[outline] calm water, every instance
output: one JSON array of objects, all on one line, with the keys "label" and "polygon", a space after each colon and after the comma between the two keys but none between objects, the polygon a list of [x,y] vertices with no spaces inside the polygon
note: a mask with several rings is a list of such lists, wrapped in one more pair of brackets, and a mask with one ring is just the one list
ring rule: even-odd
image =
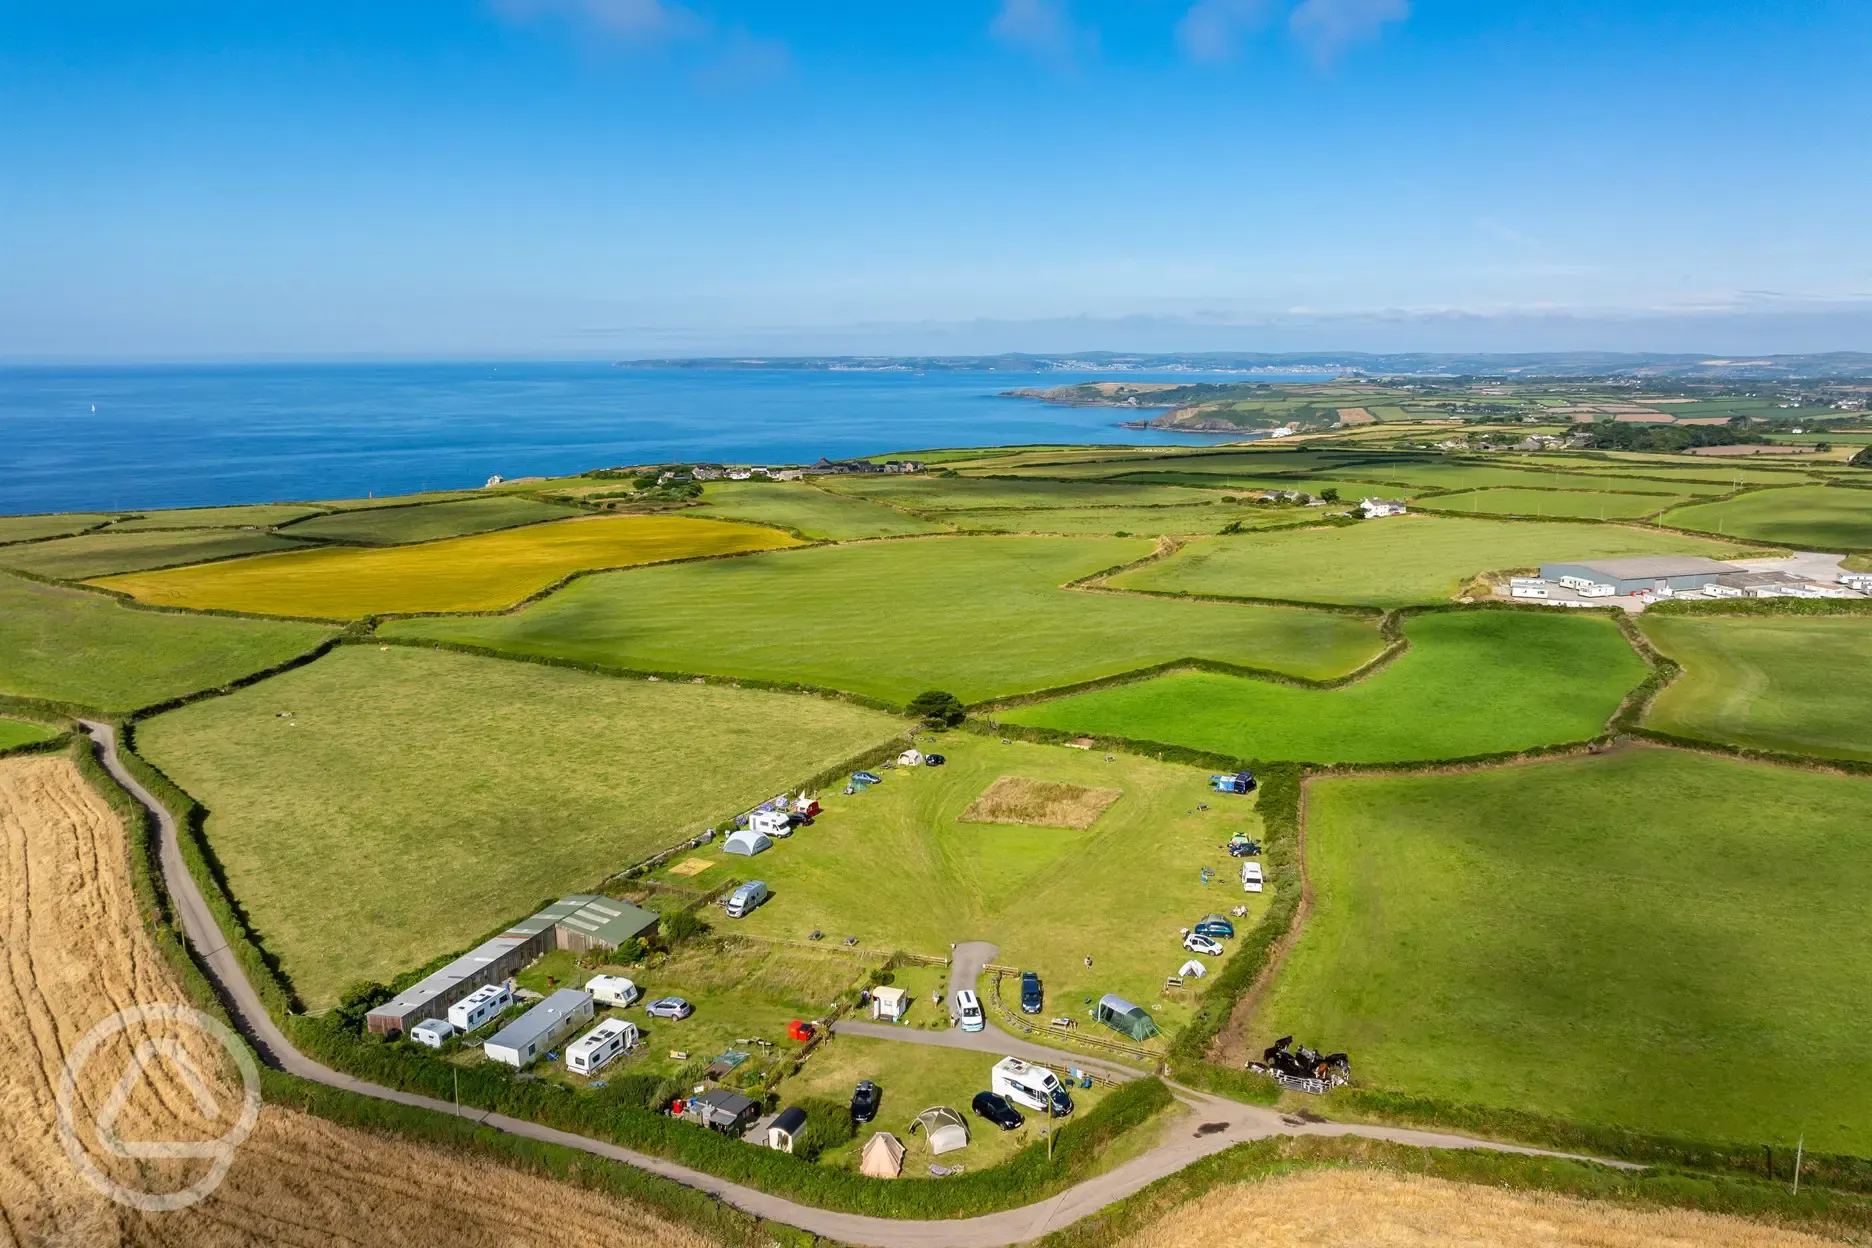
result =
[{"label": "calm water", "polygon": [[[1113,409],[1074,409],[995,397],[998,391],[1089,379],[1077,374],[818,372],[614,368],[606,364],[448,364],[0,370],[0,513],[183,506],[359,496],[482,485],[486,477],[567,474],[607,465],[684,460],[792,462],[938,447],[1026,443],[1191,443],[1219,438],[1117,429],[1125,414]],[[1229,380],[1226,375],[1165,374],[1164,380]]]}]

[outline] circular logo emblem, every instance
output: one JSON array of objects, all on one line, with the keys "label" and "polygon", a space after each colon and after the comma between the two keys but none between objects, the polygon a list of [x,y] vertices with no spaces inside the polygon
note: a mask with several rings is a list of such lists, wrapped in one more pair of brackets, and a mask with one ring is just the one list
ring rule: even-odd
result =
[{"label": "circular logo emblem", "polygon": [[[68,1054],[56,1093],[56,1123],[62,1143],[75,1169],[84,1179],[116,1202],[148,1212],[173,1211],[188,1207],[212,1193],[226,1177],[236,1149],[249,1137],[257,1121],[261,1100],[259,1071],[251,1052],[226,1025],[206,1013],[187,1006],[157,1003],[128,1008],[97,1023]],[[111,1156],[135,1160],[164,1159],[207,1159],[211,1163],[207,1174],[187,1187],[172,1192],[150,1193],[130,1188],[103,1172],[80,1138],[73,1118],[78,1076],[108,1040],[139,1024],[164,1024],[195,1029],[215,1039],[231,1056],[243,1079],[242,1105],[230,1128],[218,1138],[205,1141],[125,1141],[116,1130],[117,1119],[154,1062],[165,1062],[172,1068],[201,1117],[210,1122],[224,1121],[228,1114],[180,1040],[174,1036],[148,1036],[138,1043],[119,1081],[92,1118],[98,1149]]]}]

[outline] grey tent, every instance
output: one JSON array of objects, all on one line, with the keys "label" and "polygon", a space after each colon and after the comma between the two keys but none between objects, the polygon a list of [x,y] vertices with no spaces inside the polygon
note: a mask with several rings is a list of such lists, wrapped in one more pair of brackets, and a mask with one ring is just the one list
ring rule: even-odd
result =
[{"label": "grey tent", "polygon": [[725,840],[723,846],[723,853],[752,856],[772,848],[772,841],[766,834],[748,829],[741,829],[730,834]]},{"label": "grey tent", "polygon": [[939,1155],[965,1147],[970,1140],[966,1121],[958,1111],[949,1106],[936,1106],[922,1111],[912,1123],[910,1131],[913,1135],[919,1127],[923,1129],[932,1152]]},{"label": "grey tent", "polygon": [[1159,1034],[1160,1030],[1151,1015],[1139,1007],[1113,994],[1105,994],[1098,1003],[1094,1013],[1095,1020],[1136,1041],[1145,1041]]}]

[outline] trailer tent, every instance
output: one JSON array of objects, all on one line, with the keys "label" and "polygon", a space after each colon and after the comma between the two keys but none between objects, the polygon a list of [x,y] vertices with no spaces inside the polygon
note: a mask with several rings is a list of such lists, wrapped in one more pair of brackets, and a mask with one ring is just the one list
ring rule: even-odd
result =
[{"label": "trailer tent", "polygon": [[1159,1029],[1153,1018],[1141,1008],[1113,994],[1105,994],[1095,1007],[1095,1020],[1136,1041],[1145,1041],[1159,1034]]},{"label": "trailer tent", "polygon": [[764,852],[772,847],[772,840],[765,834],[748,829],[742,829],[729,834],[724,841],[723,853],[751,856]]}]

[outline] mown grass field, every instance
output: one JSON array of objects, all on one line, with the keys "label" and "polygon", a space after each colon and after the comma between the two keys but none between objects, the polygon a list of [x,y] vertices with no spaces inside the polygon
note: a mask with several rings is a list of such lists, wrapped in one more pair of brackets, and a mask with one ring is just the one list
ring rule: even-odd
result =
[{"label": "mown grass field", "polygon": [[1595,519],[1629,519],[1665,510],[1681,500],[1682,495],[1582,491],[1574,489],[1490,489],[1437,496],[1422,500],[1422,505],[1439,510],[1469,513]]},{"label": "mown grass field", "polygon": [[1872,549],[1872,489],[1812,486],[1756,491],[1718,502],[1688,506],[1667,513],[1662,521],[1680,527],[1797,546],[1815,546],[1833,549]]},{"label": "mown grass field", "polygon": [[1209,504],[1219,500],[1217,491],[1108,481],[1054,481],[1015,478],[927,477],[907,476],[834,478],[830,487],[840,493],[879,500],[921,512],[971,511],[985,508],[1078,509],[1096,507],[1140,507]]},{"label": "mown grass field", "polygon": [[1266,597],[1389,607],[1447,600],[1469,579],[1485,571],[1534,566],[1550,561],[1658,554],[1720,555],[1733,548],[1715,541],[1621,526],[1506,521],[1417,515],[1362,522],[1354,526],[1210,538],[1190,543],[1172,557],[1117,576],[1111,584],[1123,588]]},{"label": "mown grass field", "polygon": [[59,579],[82,580],[106,575],[182,565],[251,554],[301,549],[303,544],[268,532],[205,529],[180,531],[124,532],[108,531],[0,548],[0,565]]},{"label": "mown grass field", "polygon": [[103,514],[65,513],[54,514],[11,516],[0,516],[0,544],[68,535],[101,525],[113,517]]},{"label": "mown grass field", "polygon": [[316,514],[324,508],[318,505],[296,504],[257,504],[240,506],[176,509],[146,512],[118,523],[112,527],[120,531],[180,528],[266,527],[282,524],[303,517]]},{"label": "mown grass field", "polygon": [[40,724],[0,716],[0,751],[48,740],[58,735],[57,730]]},{"label": "mown grass field", "polygon": [[490,610],[507,606],[576,571],[796,545],[797,540],[771,529],[669,516],[630,516],[579,519],[387,549],[327,548],[154,573],[110,577],[98,583],[145,601],[162,605],[338,619],[402,612]]},{"label": "mown grass field", "polygon": [[752,482],[714,482],[704,485],[703,506],[697,513],[791,529],[811,539],[842,540],[921,534],[948,531],[943,524],[904,513],[893,508],[800,483]]},{"label": "mown grass field", "polygon": [[832,687],[901,703],[928,689],[945,689],[968,702],[1088,680],[1192,655],[1311,676],[1349,673],[1381,648],[1371,619],[1298,609],[1178,602],[1067,590],[1061,584],[1149,553],[1149,541],[1117,538],[945,537],[813,549],[584,578],[521,611],[498,617],[401,620],[384,626],[388,635],[449,640],[531,655],[556,656],[623,669],[704,673]]},{"label": "mown grass field", "polygon": [[1288,1033],[1349,1053],[1365,1084],[1445,1099],[1711,1140],[1791,1146],[1802,1133],[1810,1150],[1872,1153],[1872,1036],[1863,1025],[1863,1003],[1871,993],[1872,859],[1865,852],[1872,782],[1667,750],[1635,749],[1614,754],[1457,775],[1325,780],[1310,786],[1307,843],[1315,906],[1297,945],[1252,1024],[1251,1048]]},{"label": "mown grass field", "polygon": [[[856,934],[863,948],[945,955],[953,941],[986,940],[999,945],[998,962],[1040,972],[1047,993],[1045,1015],[1087,1016],[1086,998],[1115,991],[1151,1011],[1168,1031],[1188,1021],[1193,993],[1179,1000],[1163,997],[1164,980],[1186,961],[1179,932],[1207,913],[1250,903],[1249,924],[1270,898],[1244,894],[1225,842],[1237,830],[1260,834],[1252,797],[1224,798],[1208,791],[1208,773],[1125,754],[1107,763],[1102,754],[951,732],[923,745],[947,757],[945,767],[888,770],[882,785],[858,795],[822,794],[825,811],[814,823],[753,860],[716,854],[720,863],[686,885],[712,887],[724,874],[767,881],[773,898],[745,920],[721,920],[725,929],[796,940],[820,929],[830,941]],[[1002,775],[1124,791],[1122,796],[1086,829],[960,822],[962,812]],[[912,1022],[928,1021],[927,999],[912,1009]],[[1200,881],[1205,865],[1219,873],[1213,884]]]},{"label": "mown grass field", "polygon": [[580,889],[902,729],[895,717],[823,699],[598,677],[575,671],[405,647],[344,646],[319,661],[231,695],[193,704],[142,724],[135,746],[210,811],[206,833],[241,901],[307,1001],[326,1004],[354,980],[385,979],[460,947],[550,896]]},{"label": "mown grass field", "polygon": [[577,516],[576,510],[524,497],[497,496],[399,507],[361,508],[312,518],[292,525],[287,531],[295,536],[377,545],[394,545],[440,539]]},{"label": "mown grass field", "polygon": [[1776,751],[1872,761],[1872,619],[1864,616],[1820,617],[1721,617],[1645,615],[1639,626],[1658,649],[1684,666],[1684,672],[1651,704],[1645,726],[1678,735]]},{"label": "mown grass field", "polygon": [[1321,762],[1386,762],[1463,757],[1594,738],[1647,669],[1610,620],[1590,616],[1519,611],[1446,612],[1412,618],[1404,626],[1410,649],[1377,673],[1346,687],[1315,690],[1209,673],[1182,673],[1012,709],[1000,718],[1018,724],[1184,745],[1236,757]]},{"label": "mown grass field", "polygon": [[130,710],[237,679],[310,650],[331,633],[329,629],[300,623],[242,620],[139,610],[95,592],[40,584],[0,574],[0,693],[75,703],[105,711]]},{"label": "mown grass field", "polygon": [[1297,523],[1319,515],[1319,510],[1287,507],[1249,507],[1221,505],[1219,499],[1198,505],[1141,507],[1103,506],[1076,508],[954,510],[936,513],[961,530],[1077,535],[1082,534],[1139,535],[1143,536],[1215,534],[1230,523],[1246,528]]}]

